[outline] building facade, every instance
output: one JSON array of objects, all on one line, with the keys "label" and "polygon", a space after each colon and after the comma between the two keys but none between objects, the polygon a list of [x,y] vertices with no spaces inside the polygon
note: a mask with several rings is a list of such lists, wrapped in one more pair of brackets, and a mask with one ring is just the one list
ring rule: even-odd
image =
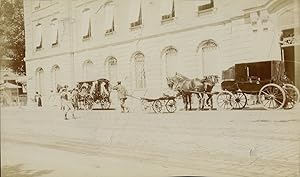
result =
[{"label": "building facade", "polygon": [[294,80],[298,87],[300,87],[299,52],[299,18],[299,2],[295,0],[246,0],[240,1],[226,0],[91,0],[24,0],[26,41],[26,60],[27,74],[33,78],[28,83],[28,95],[32,97],[37,90],[44,95],[50,94],[50,90],[55,90],[57,84],[75,86],[76,82],[101,78],[108,78],[114,85],[117,80],[121,80],[133,94],[138,95],[154,92],[161,92],[166,86],[166,76],[171,76],[178,72],[191,78],[214,74],[221,76],[222,71],[237,63],[273,60],[282,60],[289,61],[287,74]]}]

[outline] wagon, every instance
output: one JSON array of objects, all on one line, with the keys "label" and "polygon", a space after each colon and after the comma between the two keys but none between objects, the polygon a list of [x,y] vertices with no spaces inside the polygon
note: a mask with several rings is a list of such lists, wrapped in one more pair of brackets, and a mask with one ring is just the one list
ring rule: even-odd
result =
[{"label": "wagon", "polygon": [[299,103],[299,91],[286,76],[284,73],[284,63],[281,61],[265,61],[248,63],[244,63],[236,64],[227,70],[223,71],[222,78],[223,80],[221,84],[222,91],[217,95],[217,104],[219,108],[224,109],[243,109],[247,104],[248,99],[246,95],[256,95],[258,98],[258,103],[262,104],[265,109],[279,109],[284,108],[289,109],[293,108],[295,104]]},{"label": "wagon", "polygon": [[170,113],[174,113],[176,110],[177,109],[176,104],[175,97],[169,96],[163,96],[165,97],[155,98],[156,99],[150,98],[143,98],[142,96],[141,100],[144,111],[148,111],[152,110],[156,113],[160,113],[163,109],[164,108]]},{"label": "wagon", "polygon": [[[110,84],[109,80],[105,79],[106,78],[101,78],[101,79],[90,81],[77,82],[77,87],[79,91],[78,95],[79,99],[79,108],[82,109],[92,109],[96,104],[100,105],[102,109],[109,109],[111,104],[110,93],[111,93]],[[86,86],[86,92],[85,90],[84,86],[85,88]]]}]

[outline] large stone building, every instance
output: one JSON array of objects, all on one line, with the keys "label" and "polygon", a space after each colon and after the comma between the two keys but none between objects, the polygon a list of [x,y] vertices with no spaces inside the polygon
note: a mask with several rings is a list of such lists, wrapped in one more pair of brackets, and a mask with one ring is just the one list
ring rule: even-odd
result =
[{"label": "large stone building", "polygon": [[31,98],[36,90],[45,95],[49,94],[50,90],[54,90],[57,84],[66,84],[72,87],[79,81],[107,78],[115,85],[115,81],[120,80],[136,95],[154,91],[161,91],[166,85],[166,76],[179,72],[189,77],[199,77],[212,74],[221,75],[222,71],[236,63],[269,60],[279,60],[283,57],[286,62],[287,74],[300,86],[300,71],[296,64],[300,59],[296,36],[299,35],[299,0],[246,0],[240,1],[230,0],[79,0],[24,0],[26,39],[26,60],[27,74],[34,79],[28,81],[28,93]]}]

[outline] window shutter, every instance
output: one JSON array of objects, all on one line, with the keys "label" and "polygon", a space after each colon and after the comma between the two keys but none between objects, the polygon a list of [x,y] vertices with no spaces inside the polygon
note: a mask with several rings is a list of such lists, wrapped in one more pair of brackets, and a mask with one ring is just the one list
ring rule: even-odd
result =
[{"label": "window shutter", "polygon": [[36,32],[35,45],[36,47],[40,47],[41,46],[42,38],[42,25],[40,24],[39,23],[36,27]]},{"label": "window shutter", "polygon": [[34,0],[34,7],[35,9],[40,8],[40,0]]},{"label": "window shutter", "polygon": [[173,4],[173,0],[162,0],[161,3],[161,8],[160,10],[161,16],[172,14]]},{"label": "window shutter", "polygon": [[89,35],[90,25],[90,16],[89,9],[87,9],[83,11],[82,14],[82,36],[87,36]]},{"label": "window shutter", "polygon": [[51,33],[52,31],[51,38],[51,44],[57,44],[58,42],[58,25],[57,20],[53,20],[51,24]]},{"label": "window shutter", "polygon": [[137,22],[139,19],[140,10],[141,4],[141,0],[131,0],[131,2],[129,10],[129,23]]},{"label": "window shutter", "polygon": [[105,31],[109,30],[113,28],[113,24],[114,12],[114,7],[111,5],[109,4],[105,6],[105,24],[104,29]]}]

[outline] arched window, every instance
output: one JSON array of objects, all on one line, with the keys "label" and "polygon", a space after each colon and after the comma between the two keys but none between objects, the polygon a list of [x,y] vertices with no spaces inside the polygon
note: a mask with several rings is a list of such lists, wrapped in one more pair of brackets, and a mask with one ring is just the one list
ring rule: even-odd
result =
[{"label": "arched window", "polygon": [[118,78],[117,65],[117,59],[113,57],[112,57],[108,59],[107,61],[107,65],[108,79],[112,82],[110,83],[114,83],[116,82]]},{"label": "arched window", "polygon": [[178,67],[179,62],[177,56],[177,50],[174,48],[170,48],[165,51],[165,66],[166,76],[174,76],[177,71],[178,73],[179,65]]},{"label": "arched window", "polygon": [[208,40],[203,42],[200,44],[199,52],[201,52],[201,56],[202,62],[199,63],[201,64],[200,68],[202,71],[202,75],[204,76],[215,75],[219,75],[219,77],[221,72],[220,69],[219,52],[217,44],[212,40]]},{"label": "arched window", "polygon": [[37,91],[41,94],[45,93],[44,92],[44,70],[42,68],[38,68],[36,71],[36,91]]},{"label": "arched window", "polygon": [[58,65],[54,65],[51,70],[51,76],[52,90],[54,91],[58,90],[56,89],[58,84],[59,84],[59,80],[61,76],[60,75],[60,67]]},{"label": "arched window", "polygon": [[93,80],[94,74],[94,65],[92,61],[88,60],[84,62],[83,67],[83,79],[87,81],[92,80]]},{"label": "arched window", "polygon": [[144,55],[140,53],[139,53],[134,56],[134,70],[135,82],[135,86],[137,89],[141,89],[146,88],[146,84],[145,69]]}]

